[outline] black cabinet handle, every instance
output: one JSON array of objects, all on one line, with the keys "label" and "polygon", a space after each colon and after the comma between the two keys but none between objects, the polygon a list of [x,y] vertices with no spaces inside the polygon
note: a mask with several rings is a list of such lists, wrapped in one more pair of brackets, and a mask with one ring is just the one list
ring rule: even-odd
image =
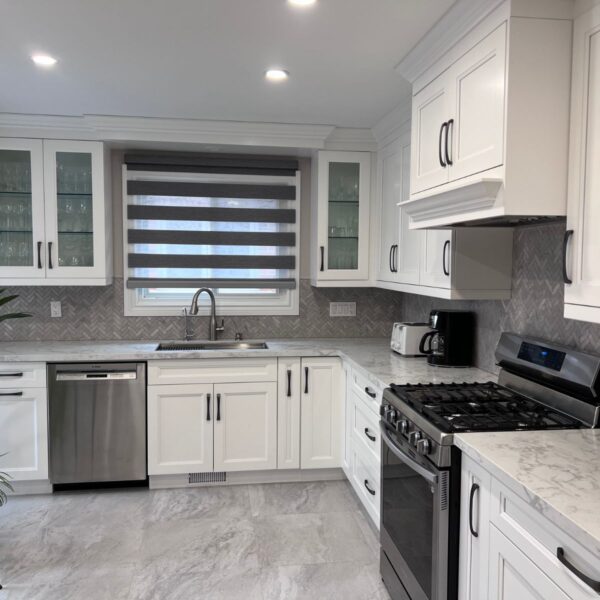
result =
[{"label": "black cabinet handle", "polygon": [[364,390],[366,394],[372,398],[376,398],[376,393],[371,391],[370,390],[368,387],[365,387]]},{"label": "black cabinet handle", "polygon": [[372,489],[369,485],[369,483],[367,479],[364,480],[364,485],[368,492],[373,496],[376,494],[375,490]]},{"label": "black cabinet handle", "polygon": [[393,270],[396,274],[398,271],[397,262],[398,250],[398,246],[397,243],[394,247],[393,262]]},{"label": "black cabinet handle", "polygon": [[24,373],[22,372],[0,372],[0,377],[23,377]]},{"label": "black cabinet handle", "polygon": [[52,241],[48,242],[48,267],[49,269],[53,269],[52,258]]},{"label": "black cabinet handle", "polygon": [[0,393],[1,398],[2,397],[9,396],[14,396],[19,397],[23,396],[23,392],[21,391],[17,392],[12,392]]},{"label": "black cabinet handle", "polygon": [[449,249],[450,245],[450,241],[446,240],[444,244],[443,249],[442,263],[444,275],[448,276],[450,275],[449,268],[446,268],[447,258],[447,250]]},{"label": "black cabinet handle", "polygon": [[211,398],[211,394],[207,394],[207,413],[206,420],[209,421],[211,420],[210,407]]},{"label": "black cabinet handle", "polygon": [[447,165],[450,166],[453,164],[450,154],[449,143],[449,139],[452,128],[453,132],[453,127],[454,119],[450,119],[446,124],[445,147],[445,156]]},{"label": "black cabinet handle", "polygon": [[42,269],[41,255],[42,242],[40,241],[39,241],[37,243],[37,267],[38,269]]},{"label": "black cabinet handle", "polygon": [[216,397],[217,399],[217,413],[216,420],[219,421],[221,420],[220,411],[221,394],[219,392]]},{"label": "black cabinet handle", "polygon": [[572,284],[572,279],[568,277],[567,268],[567,254],[568,244],[570,239],[574,233],[574,230],[566,230],[564,235],[563,242],[563,280],[565,284]]},{"label": "black cabinet handle", "polygon": [[308,392],[308,386],[309,372],[309,368],[307,367],[305,367],[305,384],[304,393],[307,394]]},{"label": "black cabinet handle", "polygon": [[444,159],[442,151],[442,142],[444,131],[447,127],[447,122],[444,122],[441,126],[440,128],[438,144],[439,160],[441,166],[445,168],[447,165]]},{"label": "black cabinet handle", "polygon": [[291,382],[292,372],[289,368],[287,371],[287,397],[291,397]]},{"label": "black cabinet handle", "polygon": [[323,272],[324,270],[324,246],[320,246],[320,271]]},{"label": "black cabinet handle", "polygon": [[388,262],[389,262],[389,266],[390,272],[394,272],[392,259],[393,253],[394,245],[391,245],[390,248]]},{"label": "black cabinet handle", "polygon": [[364,432],[368,439],[375,443],[376,440],[376,436],[372,436],[369,432],[369,429],[365,427]]},{"label": "black cabinet handle", "polygon": [[564,549],[561,547],[557,547],[556,553],[558,560],[569,570],[574,574],[582,581],[594,590],[595,592],[600,593],[600,581],[597,581],[588,576],[584,574],[580,571],[567,560],[564,555]]},{"label": "black cabinet handle", "polygon": [[471,487],[469,503],[469,525],[470,531],[473,537],[478,537],[478,532],[475,531],[473,525],[473,505],[474,497],[475,493],[479,490],[479,484],[473,483]]}]

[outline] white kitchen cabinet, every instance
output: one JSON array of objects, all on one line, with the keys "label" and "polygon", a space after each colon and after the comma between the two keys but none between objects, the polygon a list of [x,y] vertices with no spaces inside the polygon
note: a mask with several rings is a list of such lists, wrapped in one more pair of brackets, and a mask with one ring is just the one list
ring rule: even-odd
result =
[{"label": "white kitchen cabinet", "polygon": [[6,454],[0,457],[0,471],[5,472],[15,481],[44,480],[48,479],[48,446],[47,423],[47,392],[45,387],[31,388],[25,387],[3,388],[0,392],[0,454]]},{"label": "white kitchen cabinet", "polygon": [[403,203],[412,228],[425,229],[455,225],[468,222],[522,219],[537,216],[561,216],[565,214],[565,197],[567,177],[569,90],[572,22],[567,18],[556,18],[552,11],[560,4],[560,0],[551,0],[525,9],[518,2],[504,2],[458,39],[435,63],[421,66],[418,77],[413,77],[411,176],[410,198]]},{"label": "white kitchen cabinet", "polygon": [[300,358],[278,358],[278,382],[277,415],[278,422],[277,431],[277,469],[300,469],[300,406],[301,362]]},{"label": "white kitchen cabinet", "polygon": [[380,234],[378,238],[379,262],[377,280],[382,282],[414,284],[418,286],[420,263],[422,248],[423,232],[410,230],[408,219],[398,204],[409,197],[410,169],[410,137],[406,135],[395,141],[380,152],[378,158],[378,175],[380,187]]},{"label": "white kitchen cabinet", "polygon": [[213,386],[209,384],[148,386],[148,475],[166,475],[171,474],[213,471],[213,426],[215,415],[213,396]]},{"label": "white kitchen cabinet", "polygon": [[491,500],[491,475],[468,456],[463,455],[461,469],[460,543],[459,562],[459,599],[464,600],[480,600],[487,596],[489,561],[488,555],[489,537],[489,508]]},{"label": "white kitchen cabinet", "polygon": [[514,544],[492,525],[490,528],[489,545],[490,566],[488,600],[575,600],[561,589],[533,562]]},{"label": "white kitchen cabinet", "polygon": [[380,472],[377,463],[367,459],[364,453],[357,444],[354,439],[351,446],[352,450],[352,472],[351,483],[355,491],[373,522],[375,526],[379,529],[380,525],[380,492],[381,488],[380,481]]},{"label": "white kitchen cabinet", "polygon": [[215,415],[214,422],[214,471],[239,471],[275,469],[277,465],[277,384],[273,382],[245,383],[215,384],[214,389]]},{"label": "white kitchen cabinet", "polygon": [[0,197],[2,201],[0,213],[0,285],[108,285],[112,280],[112,235],[110,187],[109,183],[110,163],[108,152],[101,142],[17,139],[0,138]]},{"label": "white kitchen cabinet", "polygon": [[564,273],[565,279],[565,317],[599,323],[600,319],[600,245],[598,230],[600,223],[600,173],[598,166],[600,159],[600,5],[579,17],[575,22],[574,35],[571,125],[570,167]]},{"label": "white kitchen cabinet", "polygon": [[335,357],[302,358],[301,434],[301,468],[305,469],[341,467],[341,462],[343,425],[342,420],[342,371],[340,359]]},{"label": "white kitchen cabinet", "polygon": [[343,363],[343,376],[345,380],[345,390],[343,395],[344,399],[343,422],[343,436],[342,461],[342,468],[348,480],[351,481],[352,475],[352,450],[351,446],[352,434],[352,412],[353,396],[351,392],[352,380],[352,369],[348,363]]},{"label": "white kitchen cabinet", "polygon": [[429,230],[425,232],[425,239],[422,266],[419,283],[426,286],[437,288],[451,288],[451,277],[452,257],[453,243],[452,245],[453,230]]},{"label": "white kitchen cabinet", "polygon": [[369,240],[370,180],[371,154],[366,152],[319,151],[313,161],[313,183],[311,213],[311,283],[315,286],[331,287],[368,285],[369,275]]}]

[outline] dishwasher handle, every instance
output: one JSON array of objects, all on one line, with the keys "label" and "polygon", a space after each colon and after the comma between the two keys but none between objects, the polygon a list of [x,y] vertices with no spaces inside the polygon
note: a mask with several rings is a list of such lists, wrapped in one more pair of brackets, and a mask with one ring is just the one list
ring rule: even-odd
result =
[{"label": "dishwasher handle", "polygon": [[56,381],[84,381],[127,380],[133,380],[137,379],[137,372],[135,371],[84,371],[80,372],[58,371],[56,374]]}]

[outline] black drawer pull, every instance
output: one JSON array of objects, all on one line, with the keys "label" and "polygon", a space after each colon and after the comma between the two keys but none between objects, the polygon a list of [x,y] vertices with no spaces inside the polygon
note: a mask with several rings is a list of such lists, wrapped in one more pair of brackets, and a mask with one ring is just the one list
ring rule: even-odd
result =
[{"label": "black drawer pull", "polygon": [[446,162],[448,166],[452,166],[453,162],[450,156],[449,141],[450,134],[452,129],[453,129],[454,119],[450,119],[447,123],[446,129],[445,142],[445,152]]},{"label": "black drawer pull", "polygon": [[1,398],[2,397],[9,396],[14,396],[19,397],[23,396],[23,392],[21,391],[17,392],[10,392],[0,393]]},{"label": "black drawer pull", "polygon": [[478,537],[478,532],[475,531],[473,525],[473,502],[475,493],[479,490],[479,484],[473,483],[471,487],[469,503],[469,525],[470,531],[473,537]]},{"label": "black drawer pull", "polygon": [[38,263],[37,267],[38,269],[42,269],[41,255],[42,242],[40,241],[39,241],[37,243],[37,261]]},{"label": "black drawer pull", "polygon": [[217,413],[216,420],[219,421],[221,420],[220,407],[221,399],[221,395],[219,392],[217,395]]},{"label": "black drawer pull", "polygon": [[291,389],[291,381],[292,373],[291,369],[288,369],[287,372],[287,397],[291,397],[292,396]]},{"label": "black drawer pull", "polygon": [[48,242],[48,267],[49,269],[53,269],[52,256],[52,241]]},{"label": "black drawer pull", "polygon": [[305,384],[304,393],[307,394],[308,392],[308,386],[309,372],[309,368],[307,367],[305,367]]},{"label": "black drawer pull", "polygon": [[210,409],[211,398],[211,394],[207,394],[207,415],[206,420],[209,421],[211,420]]},{"label": "black drawer pull", "polygon": [[320,271],[323,272],[324,270],[324,246],[320,246]]},{"label": "black drawer pull", "polygon": [[394,245],[391,245],[390,248],[388,262],[389,260],[389,266],[390,272],[394,272],[392,257],[394,249]]},{"label": "black drawer pull", "polygon": [[595,580],[588,576],[584,574],[575,567],[568,561],[564,555],[564,550],[562,547],[558,547],[556,553],[558,560],[568,569],[582,581],[595,591],[595,592],[600,593],[600,581]]},{"label": "black drawer pull", "polygon": [[446,267],[447,259],[447,250],[448,250],[450,246],[450,242],[451,241],[447,240],[444,243],[443,250],[442,263],[443,271],[444,275],[448,276],[450,275],[449,268]]},{"label": "black drawer pull", "polygon": [[0,372],[0,377],[23,377],[24,373],[22,372]]},{"label": "black drawer pull", "polygon": [[376,440],[376,436],[372,436],[369,432],[369,429],[365,427],[364,432],[368,439],[375,443]]},{"label": "black drawer pull", "polygon": [[443,157],[442,146],[442,141],[445,127],[446,129],[447,127],[447,122],[444,122],[441,126],[440,128],[438,144],[439,161],[441,166],[445,168],[447,165],[444,161]]},{"label": "black drawer pull", "polygon": [[364,388],[366,394],[372,398],[376,398],[377,394],[375,392],[369,391],[371,390],[367,387]]},{"label": "black drawer pull", "polygon": [[563,263],[562,267],[563,275],[563,282],[566,284],[573,284],[572,279],[568,276],[567,269],[567,252],[569,241],[573,234],[574,234],[574,230],[566,230],[564,235],[563,242]]},{"label": "black drawer pull", "polygon": [[376,494],[376,491],[369,486],[369,483],[367,479],[364,480],[364,485],[368,492],[373,496],[377,495]]}]

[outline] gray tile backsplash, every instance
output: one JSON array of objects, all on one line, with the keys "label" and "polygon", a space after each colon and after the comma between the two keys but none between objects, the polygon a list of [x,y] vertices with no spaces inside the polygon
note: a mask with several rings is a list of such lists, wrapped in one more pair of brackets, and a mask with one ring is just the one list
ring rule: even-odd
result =
[{"label": "gray tile backsplash", "polygon": [[[10,288],[10,292],[20,294],[10,309],[32,313],[33,317],[0,324],[0,341],[35,340],[139,340],[182,339],[184,325],[182,317],[124,317],[123,279],[117,278],[113,285],[105,287],[31,287]],[[233,338],[236,331],[242,332],[245,338],[377,337],[389,335],[393,323],[402,317],[402,295],[384,290],[372,289],[313,288],[308,280],[300,280],[300,316],[263,316],[225,317],[225,337]],[[353,301],[357,303],[357,317],[331,317],[329,313],[329,301]],[[209,317],[198,317],[193,320],[197,338],[207,338]],[[62,318],[50,318],[50,303],[54,299],[62,302]]]},{"label": "gray tile backsplash", "polygon": [[[563,319],[563,296],[561,252],[564,223],[555,223],[515,229],[515,238],[512,299],[505,301],[450,301],[373,289],[340,289],[312,288],[308,280],[301,280],[299,316],[226,317],[226,337],[232,337],[237,330],[247,338],[358,337],[389,336],[393,322],[399,320],[424,320],[432,308],[463,308],[474,311],[477,317],[476,366],[495,372],[494,351],[501,331],[509,330],[544,338],[594,352],[600,352],[600,325]],[[0,323],[0,340],[91,340],[181,339],[184,319],[176,317],[123,317],[123,279],[116,279],[114,284],[104,288],[66,287],[13,288],[9,290],[21,296],[12,308],[33,313],[34,318]],[[357,318],[329,318],[329,301],[355,301],[357,305]],[[61,300],[63,311],[63,318],[50,318],[50,300]],[[197,337],[205,337],[208,325],[207,318],[201,317],[195,324]]]}]

